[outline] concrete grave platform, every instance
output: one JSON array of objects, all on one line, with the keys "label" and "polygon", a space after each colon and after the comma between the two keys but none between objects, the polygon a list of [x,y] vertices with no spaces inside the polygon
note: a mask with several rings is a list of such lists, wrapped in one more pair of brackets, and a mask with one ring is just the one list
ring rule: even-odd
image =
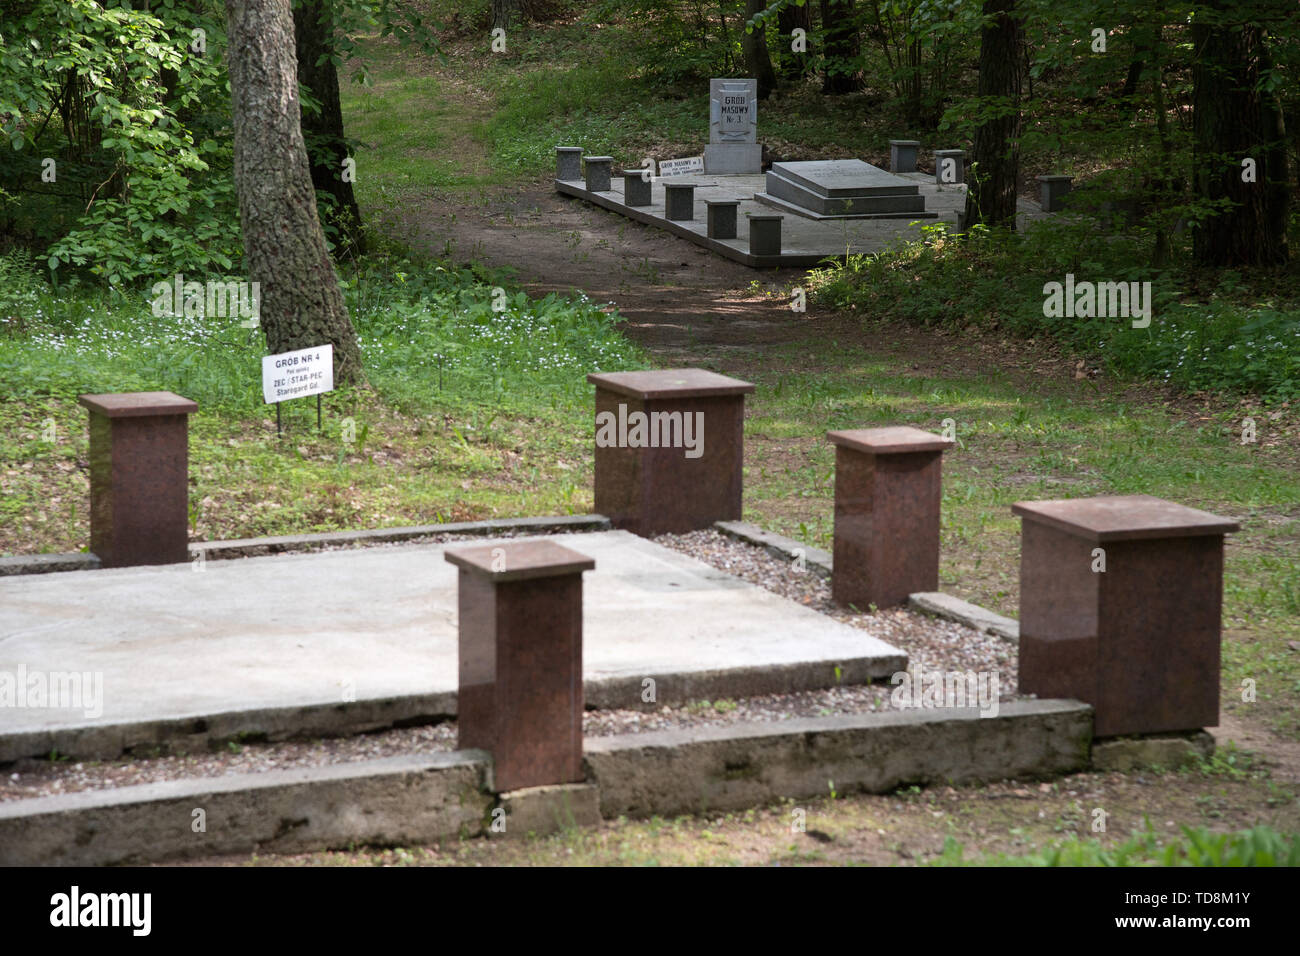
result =
[{"label": "concrete grave platform", "polygon": [[921,195],[919,183],[888,172],[857,159],[774,163],[766,176],[766,191],[755,195],[756,200],[814,219],[936,218],[938,213],[926,210],[926,197]]},{"label": "concrete grave platform", "polygon": [[[26,706],[0,708],[0,762],[52,751],[87,758],[113,757],[129,749],[179,741],[194,744],[244,733],[275,739],[301,734],[350,733],[457,712],[457,569],[443,559],[443,545],[409,545],[203,562],[201,572],[188,564],[0,577],[0,675],[102,674],[102,714],[87,714],[85,706],[59,708]],[[644,678],[655,678],[658,705],[698,697],[728,697],[812,689],[882,678],[905,668],[906,654],[874,637],[626,531],[550,536],[554,540],[596,560],[596,569],[585,576],[584,681],[587,703],[597,707],[640,707]]]},{"label": "concrete grave platform", "polygon": [[[736,810],[788,800],[826,797],[828,780],[839,793],[884,793],[908,783],[947,785],[1072,773],[1088,767],[1093,711],[1075,700],[1036,700],[1005,703],[997,717],[983,718],[966,709],[941,709],[849,715],[586,738],[585,785],[535,788],[492,796],[492,757],[482,750],[410,755],[319,766],[184,779],[0,803],[0,865],[105,865],[252,852],[300,852],[336,847],[408,845],[494,835],[485,825],[495,804],[506,810],[506,837],[548,832],[619,816],[646,817]],[[206,810],[206,829],[196,833],[191,826],[193,810]]]},{"label": "concrete grave platform", "polygon": [[[767,194],[767,178],[763,175],[697,175],[656,178],[651,185],[651,204],[631,206],[624,201],[624,183],[616,177],[608,191],[590,191],[581,180],[555,180],[555,190],[679,236],[731,260],[755,268],[809,268],[827,258],[878,252],[897,241],[921,239],[921,228],[943,220],[956,232],[958,213],[965,209],[966,185],[936,185],[932,173],[884,174],[916,188],[927,212],[872,218],[815,217],[811,211]],[[775,206],[784,214],[780,254],[751,254],[748,215],[772,214]],[[735,238],[710,238],[707,233],[707,201],[738,201],[738,232]],[[664,183],[695,183],[693,220],[669,220],[666,215]],[[1035,202],[1022,199],[1019,204],[1018,228],[1023,228],[1029,221],[1046,217]],[[906,196],[885,197],[912,201]]]}]

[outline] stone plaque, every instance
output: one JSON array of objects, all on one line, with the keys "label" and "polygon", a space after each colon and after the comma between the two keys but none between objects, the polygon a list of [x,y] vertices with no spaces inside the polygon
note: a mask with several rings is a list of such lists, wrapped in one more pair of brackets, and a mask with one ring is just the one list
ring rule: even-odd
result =
[{"label": "stone plaque", "polygon": [[712,79],[710,83],[710,144],[755,144],[756,140],[757,81],[753,79]]}]

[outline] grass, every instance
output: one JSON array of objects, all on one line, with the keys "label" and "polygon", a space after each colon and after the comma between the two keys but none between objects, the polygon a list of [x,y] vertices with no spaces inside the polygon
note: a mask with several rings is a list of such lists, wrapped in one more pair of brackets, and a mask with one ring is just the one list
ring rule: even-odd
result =
[{"label": "grass", "polygon": [[191,419],[191,535],[198,540],[458,520],[501,515],[589,512],[591,506],[589,454],[583,435],[589,414],[585,372],[641,366],[641,354],[613,329],[614,318],[583,299],[533,298],[494,284],[493,278],[431,262],[375,257],[346,280],[346,294],[370,379],[368,388],[338,390],[325,396],[323,429],[317,432],[311,400],[285,403],[286,432],[277,438],[272,409],[260,402],[260,336],[232,321],[152,315],[146,296],[106,303],[88,293],[55,293],[7,259],[8,299],[0,302],[10,332],[0,338],[0,374],[6,399],[0,409],[0,553],[83,550],[88,535],[85,412],[76,403],[77,393],[168,389],[195,399],[201,408]]},{"label": "grass", "polygon": [[[1101,230],[1093,220],[1058,218],[1032,224],[1023,235],[976,230],[967,241],[954,241],[942,224],[925,228],[925,239],[902,244],[880,255],[856,256],[814,272],[809,283],[815,302],[868,315],[885,313],[919,325],[975,325],[1057,340],[1106,371],[1166,384],[1188,391],[1203,390],[1255,394],[1276,403],[1300,399],[1300,296],[1286,274],[1262,272],[1246,283],[1237,271],[1201,272],[1148,269],[1149,247],[1144,237],[1117,237]],[[1136,329],[1126,317],[1045,317],[1045,285],[1049,282],[1064,283],[1068,273],[1078,281],[1150,283],[1150,327]]]},{"label": "grass", "polygon": [[1102,867],[1162,866],[1229,867],[1258,866],[1300,866],[1300,834],[1282,834],[1270,827],[1262,826],[1233,833],[1212,833],[1204,827],[1181,827],[1181,837],[1167,841],[1161,840],[1147,821],[1147,829],[1111,849],[1096,841],[1073,837],[1040,852],[1016,856],[1003,853],[985,854],[977,859],[966,860],[964,845],[951,837],[946,838],[943,854],[931,864],[938,866],[1087,866]]},{"label": "grass", "polygon": [[[974,356],[981,342],[972,338],[966,368],[944,364],[962,346],[936,346],[933,357],[918,353],[910,343],[871,350],[840,338],[814,335],[790,345],[767,347],[754,367],[732,370],[757,384],[746,423],[745,519],[827,550],[833,541],[834,451],[823,437],[826,430],[904,423],[941,433],[947,422],[960,444],[945,455],[942,506],[940,588],[1013,617],[1018,615],[1019,522],[1010,505],[1024,499],[1148,493],[1235,518],[1243,529],[1227,539],[1224,596],[1224,709],[1267,719],[1279,732],[1300,737],[1300,656],[1287,643],[1300,639],[1300,477],[1292,432],[1260,432],[1260,442],[1242,445],[1239,436],[1240,409],[1224,406],[1193,414],[1166,407],[1151,395],[1100,394],[1073,378],[1026,383],[1024,376],[993,372]],[[1252,703],[1241,700],[1242,680],[1254,680],[1259,699]],[[950,333],[936,342],[961,340]]]}]

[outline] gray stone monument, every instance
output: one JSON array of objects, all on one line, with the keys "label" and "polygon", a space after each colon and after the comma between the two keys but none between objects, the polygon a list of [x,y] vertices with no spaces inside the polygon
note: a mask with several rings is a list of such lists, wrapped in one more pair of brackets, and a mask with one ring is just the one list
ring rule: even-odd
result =
[{"label": "gray stone monument", "polygon": [[703,201],[706,207],[706,234],[708,238],[719,239],[737,239],[737,222],[740,200],[707,199]]},{"label": "gray stone monument", "polygon": [[958,149],[950,149],[948,150],[938,150],[934,152],[936,170],[935,175],[936,185],[964,183],[964,150]]},{"label": "gray stone monument", "polygon": [[651,182],[645,169],[626,169],[621,172],[624,182],[624,203],[629,206],[647,206],[652,204]]},{"label": "gray stone monument", "polygon": [[1059,212],[1063,207],[1065,197],[1071,190],[1073,176],[1052,174],[1050,175],[1040,175],[1035,178],[1040,183],[1040,205],[1043,212]]},{"label": "gray stone monument", "polygon": [[556,175],[556,180],[577,181],[583,179],[581,170],[583,149],[579,147],[556,146],[556,153],[557,166]]},{"label": "gray stone monument", "polygon": [[781,252],[781,229],[783,216],[778,214],[747,214],[749,221],[749,252],[754,255],[779,256]]},{"label": "gray stone monument", "polygon": [[916,172],[918,153],[920,142],[915,140],[890,140],[890,172],[895,173]]},{"label": "gray stone monument", "polygon": [[753,79],[715,79],[710,80],[710,141],[705,150],[705,172],[712,174],[757,174],[761,172],[762,147],[756,141],[757,113],[757,81]]}]

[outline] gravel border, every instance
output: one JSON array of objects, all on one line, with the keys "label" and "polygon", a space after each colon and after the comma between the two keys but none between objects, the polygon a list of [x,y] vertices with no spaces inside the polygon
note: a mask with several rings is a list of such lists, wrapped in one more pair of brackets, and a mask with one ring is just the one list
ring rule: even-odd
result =
[{"label": "gravel border", "polygon": [[[261,744],[231,742],[212,752],[73,762],[23,759],[5,766],[0,774],[0,802],[186,778],[203,778],[369,760],[417,752],[448,752],[456,749],[457,724],[451,719],[436,724],[392,729],[355,736]],[[656,543],[696,559],[848,625],[860,628],[906,652],[913,666],[926,671],[996,671],[1003,701],[1015,699],[1017,649],[993,635],[901,607],[868,613],[843,608],[831,601],[829,581],[766,550],[712,530],[654,538]],[[586,737],[872,712],[891,709],[892,684],[876,684],[716,701],[693,701],[652,711],[620,710],[587,711],[583,721]],[[419,544],[479,538],[481,534],[430,535]]]}]

